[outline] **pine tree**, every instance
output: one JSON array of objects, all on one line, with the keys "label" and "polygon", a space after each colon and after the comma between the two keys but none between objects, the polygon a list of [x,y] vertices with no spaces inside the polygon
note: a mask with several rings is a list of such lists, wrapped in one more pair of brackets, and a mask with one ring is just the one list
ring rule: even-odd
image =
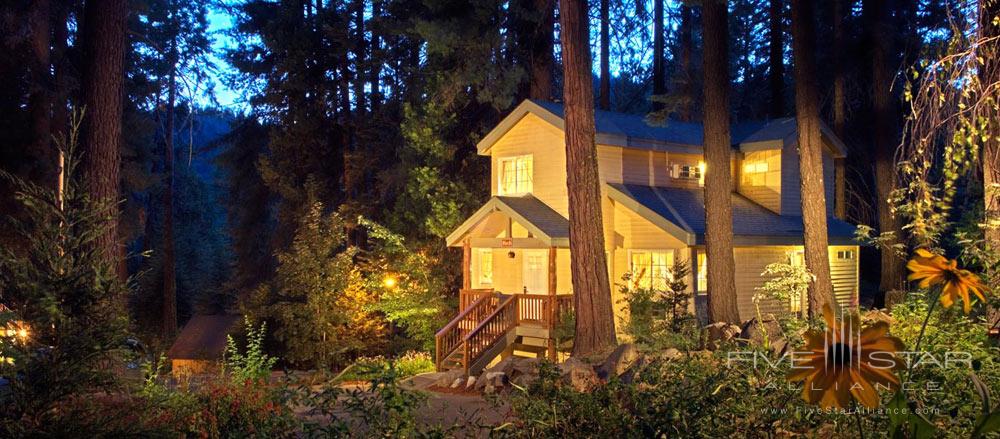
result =
[{"label": "pine tree", "polygon": [[815,277],[815,281],[809,288],[809,316],[820,316],[824,305],[835,305],[829,263],[826,205],[822,163],[822,141],[820,136],[819,101],[816,80],[814,16],[811,0],[792,0],[792,22],[796,117],[798,134],[799,168],[801,179],[801,206],[804,229],[804,253],[806,266]]},{"label": "pine tree", "polygon": [[588,8],[585,0],[560,0],[561,41],[564,64],[564,83],[566,150],[568,176],[567,185],[569,197],[570,249],[572,255],[571,270],[576,318],[576,331],[573,350],[575,356],[587,355],[616,344],[614,321],[602,223],[600,181],[597,168],[590,49],[588,38]]},{"label": "pine tree", "polygon": [[705,210],[713,213],[706,216],[706,244],[707,280],[710,290],[708,298],[708,319],[713,322],[740,322],[736,298],[732,219],[732,185],[730,174],[730,152],[728,55],[728,8],[724,0],[705,0],[702,6],[702,15],[704,42],[704,127],[706,169],[705,174]]}]

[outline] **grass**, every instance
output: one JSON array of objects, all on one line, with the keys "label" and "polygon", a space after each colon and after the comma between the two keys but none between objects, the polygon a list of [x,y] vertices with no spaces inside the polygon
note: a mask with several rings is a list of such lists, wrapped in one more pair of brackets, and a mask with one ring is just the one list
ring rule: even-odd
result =
[{"label": "grass", "polygon": [[410,351],[398,357],[388,358],[381,356],[360,358],[341,372],[335,380],[342,382],[361,381],[368,381],[383,375],[389,369],[391,365],[395,367],[397,377],[401,379],[425,372],[433,372],[436,364],[428,353],[416,351]]}]

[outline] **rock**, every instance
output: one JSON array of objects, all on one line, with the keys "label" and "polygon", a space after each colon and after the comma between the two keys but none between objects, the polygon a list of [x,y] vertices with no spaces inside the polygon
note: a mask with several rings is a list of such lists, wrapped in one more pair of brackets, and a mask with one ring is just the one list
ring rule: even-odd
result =
[{"label": "rock", "polygon": [[632,384],[636,379],[644,368],[653,361],[644,356],[638,359],[625,371],[619,377],[620,381],[626,384]]},{"label": "rock", "polygon": [[755,345],[763,345],[765,331],[769,340],[773,341],[782,337],[783,332],[778,321],[774,319],[765,319],[761,324],[756,318],[746,321],[742,326],[738,337]]},{"label": "rock", "polygon": [[435,385],[442,387],[446,387],[451,385],[455,380],[464,376],[464,371],[457,369],[455,370],[445,371],[436,373],[436,378]]},{"label": "rock", "polygon": [[531,385],[539,379],[537,375],[533,374],[520,374],[514,378],[510,381],[512,385],[516,385],[525,389],[529,388]]},{"label": "rock", "polygon": [[502,360],[493,366],[488,368],[483,371],[484,373],[495,372],[502,372],[509,375],[513,371],[515,366],[516,360],[513,356],[507,358]]},{"label": "rock", "polygon": [[486,394],[491,394],[495,392],[497,390],[496,389],[493,385],[487,384],[483,390],[483,392]]},{"label": "rock", "polygon": [[705,327],[704,330],[706,334],[706,347],[709,349],[715,349],[718,344],[728,342],[739,335],[742,329],[737,325],[731,324],[724,322],[716,322]]},{"label": "rock", "polygon": [[456,378],[454,382],[452,383],[450,387],[453,388],[457,388],[462,385],[465,380],[463,378],[459,377],[460,378]]},{"label": "rock", "polygon": [[561,373],[561,378],[563,382],[578,391],[583,392],[588,391],[597,386],[600,382],[592,366],[578,359],[571,357],[559,366]]},{"label": "rock", "polygon": [[658,355],[662,358],[669,360],[680,358],[684,354],[676,348],[668,348]]},{"label": "rock", "polygon": [[896,322],[892,316],[881,310],[872,309],[868,311],[861,315],[862,322],[867,324],[871,324],[880,322],[884,322],[890,324],[890,325]]},{"label": "rock", "polygon": [[597,370],[597,375],[602,379],[606,380],[612,377],[617,377],[626,371],[641,355],[635,345],[630,343],[620,345],[609,355]]},{"label": "rock", "polygon": [[465,384],[466,389],[470,389],[471,388],[475,385],[477,381],[476,377],[472,376],[471,376],[467,378],[466,385]]},{"label": "rock", "polygon": [[513,370],[510,374],[511,376],[520,375],[537,375],[539,366],[542,360],[538,358],[519,358],[514,361]]}]

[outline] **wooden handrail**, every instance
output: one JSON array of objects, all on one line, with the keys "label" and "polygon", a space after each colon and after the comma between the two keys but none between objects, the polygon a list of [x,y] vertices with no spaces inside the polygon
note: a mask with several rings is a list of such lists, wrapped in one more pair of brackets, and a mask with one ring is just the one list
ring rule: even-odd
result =
[{"label": "wooden handrail", "polygon": [[435,363],[439,370],[444,359],[459,347],[468,331],[481,321],[488,314],[493,310],[498,299],[495,295],[481,297],[470,306],[463,310],[444,327],[435,334]]},{"label": "wooden handrail", "polygon": [[463,339],[463,367],[467,375],[472,364],[476,360],[499,339],[505,336],[511,330],[517,326],[518,320],[518,296],[514,295],[508,297],[488,316],[484,319],[472,330],[467,333]]}]

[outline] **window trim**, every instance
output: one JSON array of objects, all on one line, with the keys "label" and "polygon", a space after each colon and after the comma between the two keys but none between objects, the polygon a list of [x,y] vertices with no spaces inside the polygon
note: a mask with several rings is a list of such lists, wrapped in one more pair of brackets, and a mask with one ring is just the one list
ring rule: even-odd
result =
[{"label": "window trim", "polygon": [[[495,267],[493,249],[491,248],[478,248],[476,253],[477,259],[476,263],[478,272],[478,283],[481,285],[494,285]],[[484,277],[483,263],[484,259],[483,255],[489,255],[490,267],[490,277],[487,282]]]},{"label": "window trim", "polygon": [[[670,260],[667,265],[666,269],[667,279],[664,279],[668,285],[672,280],[670,277],[670,268],[673,266],[676,259],[675,249],[667,248],[660,249],[627,249],[627,266],[628,272],[634,276],[636,273],[633,266],[633,254],[636,253],[650,253],[648,254],[657,253],[668,254]],[[634,286],[638,284],[637,279],[632,278],[632,285]],[[652,287],[652,276],[650,273],[650,287]]]},{"label": "window trim", "polygon": [[[498,174],[497,177],[497,195],[504,196],[516,196],[530,194],[533,192],[533,181],[534,167],[533,154],[522,154],[517,156],[502,157],[497,159]],[[504,191],[504,172],[506,163],[514,163],[522,159],[527,159],[530,164],[530,171],[527,180],[527,190],[508,192]],[[515,187],[517,184],[517,180],[515,175]]]}]

